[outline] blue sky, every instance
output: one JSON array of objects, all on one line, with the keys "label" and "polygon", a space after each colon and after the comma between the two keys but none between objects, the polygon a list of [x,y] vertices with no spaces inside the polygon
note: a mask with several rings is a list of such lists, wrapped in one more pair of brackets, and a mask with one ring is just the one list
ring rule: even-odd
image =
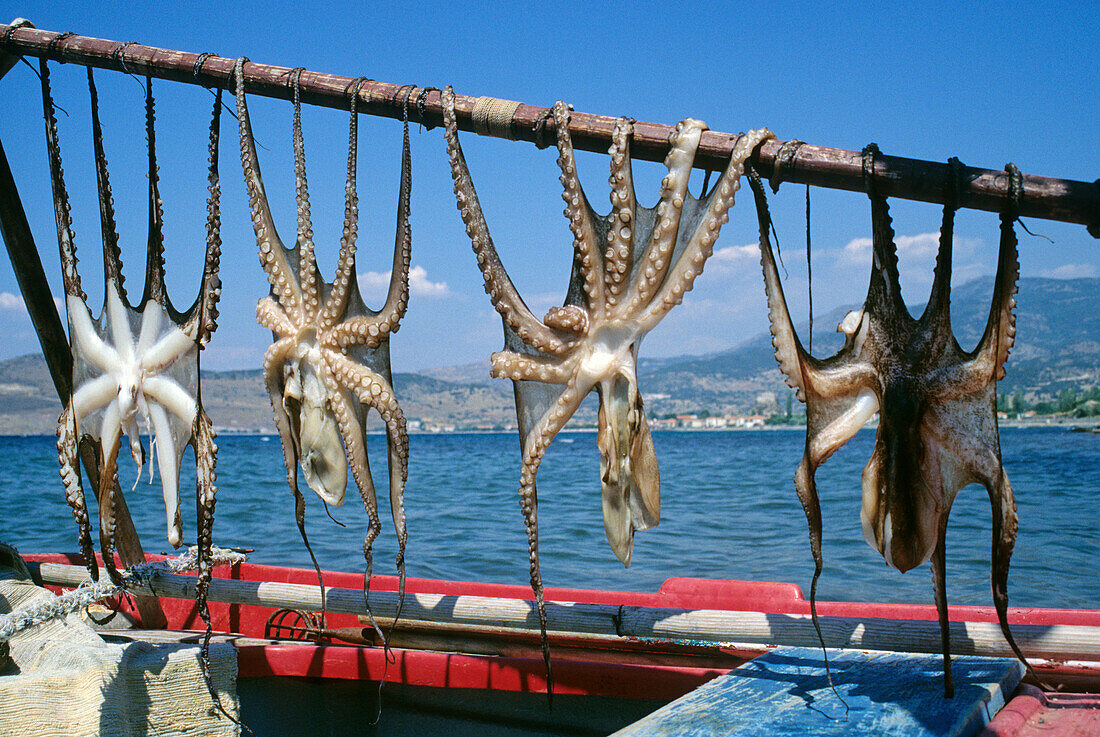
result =
[{"label": "blue sky", "polygon": [[[791,3],[348,3],[257,3],[21,3],[0,16],[26,16],[40,28],[279,64],[400,83],[454,87],[460,94],[489,95],[545,105],[562,98],[579,110],[671,124],[690,115],[726,132],[767,125],[781,138],[856,150],[873,140],[887,153],[941,161],[955,155],[971,165],[998,169],[1011,160],[1027,173],[1091,181],[1099,175],[1097,115],[1100,13],[1092,3],[875,4],[815,6]],[[413,131],[413,296],[402,329],[392,340],[394,370],[405,371],[486,360],[502,344],[499,319],[490,306],[454,204],[441,130]],[[568,276],[571,238],[562,212],[554,150],[464,134],[462,141],[499,252],[526,300],[539,314],[562,300]],[[694,290],[644,342],[644,357],[724,350],[767,328],[755,239],[755,215],[746,189]],[[158,145],[167,231],[169,288],[177,305],[190,304],[198,287],[204,238],[205,137],[212,96],[196,86],[157,83]],[[267,291],[244,198],[234,120],[222,120],[223,292],[220,326],[203,358],[206,368],[256,368],[271,335],[254,324],[254,305]],[[142,91],[133,78],[104,71],[96,76],[129,283],[141,282],[146,228]],[[4,101],[0,132],[56,296],[61,294],[37,77],[21,64],[0,81]],[[368,305],[380,305],[392,252],[400,151],[400,123],[363,117],[360,126],[359,189],[361,211],[358,272]],[[861,195],[814,189],[814,313],[863,301],[869,260],[869,211]],[[60,119],[63,154],[84,281],[95,313],[102,300],[98,211],[94,191],[86,84],[80,67],[52,65],[56,102],[70,113]],[[347,113],[306,108],[304,126],[314,226],[321,269],[331,278],[342,216]],[[294,233],[289,103],[252,98],[250,105],[266,184],[284,240]],[[1029,226],[1055,243],[1021,234],[1022,276],[1099,276],[1100,249],[1082,226],[1032,221]],[[926,299],[940,214],[936,206],[894,202],[905,294],[915,304]],[[802,187],[786,185],[772,202],[789,272],[786,288],[796,316],[806,311]],[[984,213],[959,213],[955,284],[994,272],[997,217]],[[0,359],[39,350],[9,264],[0,260]],[[591,202],[606,211],[607,156],[581,153],[578,164]],[[663,167],[639,161],[634,172],[639,201],[652,205]]]}]

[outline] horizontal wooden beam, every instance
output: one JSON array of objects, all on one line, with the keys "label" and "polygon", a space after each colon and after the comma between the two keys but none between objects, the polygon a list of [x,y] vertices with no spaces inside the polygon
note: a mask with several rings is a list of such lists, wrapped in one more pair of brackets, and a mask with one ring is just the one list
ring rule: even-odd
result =
[{"label": "horizontal wooden beam", "polygon": [[[659,639],[664,641],[713,643],[742,650],[775,645],[818,647],[818,641],[809,614],[777,614],[758,612],[547,602],[548,628],[554,634]],[[433,594],[407,594],[402,610],[401,622],[439,623],[538,632],[538,620],[533,601],[519,599]],[[939,653],[941,649],[939,622],[858,617],[821,617],[822,632],[829,647],[908,652]],[[1045,659],[1100,661],[1100,627],[1073,625],[1041,625],[1013,624],[1013,635],[1023,651],[1039,665]],[[233,604],[320,611],[322,602],[319,587],[311,585],[213,578],[210,585],[208,600]],[[957,654],[1014,657],[996,622],[951,622],[952,652]],[[158,573],[145,585],[132,589],[136,593],[194,599],[195,576]],[[28,569],[44,584],[73,588],[87,579],[87,571],[80,566],[28,562]],[[325,588],[326,611],[335,613],[366,615],[362,589]],[[392,618],[397,610],[397,593],[371,591],[371,606],[375,617]]]},{"label": "horizontal wooden beam", "polygon": [[[234,60],[214,55],[185,52],[55,32],[0,24],[0,50],[99,68],[128,72],[208,87],[230,88]],[[1019,215],[1087,225],[1091,234],[1100,239],[1100,184],[1024,174]],[[861,152],[802,144],[782,172],[785,181],[850,191],[864,191]],[[890,197],[943,204],[949,167],[943,163],[887,155],[876,158],[875,172],[879,192]],[[554,123],[547,108],[514,102],[503,107],[512,111],[509,123],[475,126],[474,109],[482,100],[481,111],[491,99],[456,94],[455,109],[459,129],[495,136],[538,143],[554,141]],[[433,127],[443,122],[439,90],[372,80],[360,87],[360,113],[400,119],[407,97],[411,118]],[[963,175],[966,184],[959,196],[960,207],[995,212],[1003,211],[1009,182],[1004,171],[965,167]],[[349,89],[354,78],[306,70],[300,76],[301,99],[310,104],[347,110],[349,105]],[[606,153],[616,118],[577,111],[571,115],[570,130],[575,148]],[[289,68],[249,61],[244,71],[248,93],[289,100]],[[631,154],[636,159],[663,161],[673,126],[641,121],[635,123]],[[723,170],[739,135],[707,130],[703,135],[694,165],[707,170]],[[760,149],[754,162],[763,176],[771,177],[782,141],[768,141]]]}]

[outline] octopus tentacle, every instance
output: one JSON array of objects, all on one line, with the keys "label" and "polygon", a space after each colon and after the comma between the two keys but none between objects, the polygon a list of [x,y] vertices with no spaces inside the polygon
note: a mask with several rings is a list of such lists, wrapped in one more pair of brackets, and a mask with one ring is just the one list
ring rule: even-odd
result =
[{"label": "octopus tentacle", "polygon": [[78,351],[83,358],[104,373],[116,374],[121,368],[121,362],[116,352],[97,334],[86,304],[75,295],[68,295],[66,303],[70,327],[70,338],[74,352]]},{"label": "octopus tentacle", "polygon": [[379,320],[377,316],[370,316],[360,315],[347,318],[327,332],[321,339],[321,345],[327,348],[341,350],[356,345],[363,346],[369,348],[375,348],[388,339],[390,332],[397,330],[396,322]]},{"label": "octopus tentacle", "polygon": [[448,85],[441,95],[448,155],[450,163],[457,205],[474,249],[491,302],[508,324],[524,342],[545,353],[562,356],[567,350],[567,342],[535,317],[523,301],[507,274],[494,246],[458,140],[457,124],[455,119],[453,90]]},{"label": "octopus tentacle", "polygon": [[407,111],[408,95],[412,90],[411,86],[406,93],[404,113],[401,173],[394,252],[394,258],[391,270],[390,283],[386,301],[378,316],[380,323],[379,329],[381,333],[396,332],[399,328],[399,323],[406,311],[409,298],[409,272],[411,261],[411,228],[409,220],[411,189],[411,152]]},{"label": "octopus tentacle", "polygon": [[949,162],[949,174],[945,186],[947,191],[940,231],[933,283],[928,302],[920,320],[923,326],[933,319],[943,322],[938,327],[941,333],[950,335],[950,302],[954,223],[955,210],[957,209],[957,193],[961,164],[957,158],[951,158]]},{"label": "octopus tentacle", "polygon": [[633,183],[630,153],[630,143],[633,132],[633,121],[621,116],[616,122],[612,135],[612,144],[609,150],[610,160],[610,170],[609,183],[611,190],[610,196],[612,208],[607,236],[607,246],[603,257],[604,279],[604,292],[609,309],[613,311],[626,290],[633,259],[636,207],[636,197]]},{"label": "octopus tentacle", "polygon": [[1012,651],[1025,667],[1032,678],[1042,684],[1025,658],[1011,633],[1008,621],[1008,603],[1007,582],[1010,562],[1018,529],[1018,517],[1013,491],[1003,467],[993,483],[983,482],[987,489],[991,504],[992,514],[991,588],[1001,630]]},{"label": "octopus tentacle", "polygon": [[910,316],[901,295],[895,235],[886,197],[880,195],[874,177],[875,158],[881,154],[877,145],[872,143],[863,149],[862,156],[865,187],[871,203],[872,221],[872,267],[866,305],[873,306],[881,314],[888,314],[899,320]]},{"label": "octopus tentacle", "polygon": [[553,358],[532,356],[509,351],[500,351],[492,354],[490,375],[495,378],[518,380],[527,380],[563,384],[567,382],[572,370],[571,366]]},{"label": "octopus tentacle", "polygon": [[159,170],[156,162],[155,135],[155,104],[151,89],[151,77],[148,76],[146,86],[146,127],[148,154],[149,206],[149,235],[148,239],[145,290],[142,300],[142,305],[152,301],[164,306],[175,321],[178,315],[172,308],[164,287],[164,267],[163,216],[162,202],[159,191]]},{"label": "octopus tentacle", "polygon": [[[180,511],[179,480],[179,459],[176,454],[176,448],[169,442],[156,442],[157,461],[160,471],[167,526],[167,539],[174,548],[178,548],[182,541],[182,523]],[[171,428],[168,416],[163,407],[154,403],[149,406],[150,417],[156,436],[166,440],[171,437]]]},{"label": "octopus tentacle", "polygon": [[531,586],[535,594],[540,627],[543,653],[547,676],[547,693],[553,693],[553,677],[550,661],[546,614],[538,551],[538,529],[536,477],[539,466],[551,441],[576,411],[591,386],[580,384],[576,376],[572,376],[561,395],[539,419],[528,435],[524,448],[519,495],[528,541]]},{"label": "octopus tentacle", "polygon": [[100,209],[104,262],[104,273],[105,285],[112,286],[126,302],[126,291],[124,285],[124,277],[121,270],[121,259],[114,210],[114,205],[109,180],[98,107],[98,98],[91,67],[87,71],[90,98],[94,156],[97,179],[97,187]]},{"label": "octopus tentacle", "polygon": [[945,698],[953,698],[954,691],[950,655],[950,624],[948,616],[948,604],[946,588],[946,546],[947,516],[943,515],[938,526],[938,542],[931,559],[931,570],[933,581],[934,595],[941,635],[941,645],[944,661],[944,686]]},{"label": "octopus tentacle", "polygon": [[365,440],[361,426],[350,401],[341,388],[341,385],[329,364],[320,372],[328,394],[328,399],[347,453],[348,460],[368,518],[368,533],[364,543],[364,555],[369,572],[373,566],[371,552],[373,543],[381,531],[375,486],[370,471]]},{"label": "octopus tentacle", "polygon": [[265,386],[268,392],[276,426],[280,437],[288,472],[288,484],[295,489],[297,476],[296,472],[298,451],[290,428],[290,421],[283,406],[282,366],[295,346],[295,339],[289,336],[276,341],[266,349],[262,364]]},{"label": "octopus tentacle", "polygon": [[298,273],[299,286],[302,294],[302,321],[306,323],[315,322],[320,305],[320,301],[307,181],[305,167],[304,143],[301,125],[300,76],[303,69],[299,68],[291,71],[291,83],[293,91],[293,143],[295,166],[297,215]]},{"label": "octopus tentacle", "polygon": [[187,321],[181,328],[185,333],[193,337],[200,346],[206,345],[217,326],[218,311],[217,307],[220,297],[222,284],[219,276],[221,249],[220,182],[218,167],[220,130],[220,117],[222,102],[222,91],[219,87],[216,91],[209,136],[208,153],[207,243],[202,282],[198,299],[189,311]]},{"label": "octopus tentacle", "polygon": [[79,468],[77,421],[71,401],[65,408],[59,419],[57,431],[57,445],[60,473],[65,491],[65,496],[78,527],[78,539],[82,555],[92,579],[98,581],[99,571],[94,552],[88,511]]},{"label": "octopus tentacle", "polygon": [[[679,226],[695,154],[706,125],[699,120],[686,119],[677,124],[669,139],[670,149],[664,162],[668,172],[661,182],[660,198],[657,208],[657,222],[638,268],[640,276],[632,291],[630,304],[634,310],[650,304],[666,282],[679,232]],[[736,147],[731,165],[736,158]]]},{"label": "octopus tentacle", "polygon": [[216,435],[209,417],[200,409],[192,429],[192,435],[197,467],[197,499],[198,521],[197,531],[198,549],[197,554],[198,570],[195,588],[197,609],[205,628],[200,653],[200,665],[206,687],[218,711],[235,723],[240,724],[239,720],[227,712],[213,684],[209,654],[212,631],[212,625],[208,602],[208,593],[213,570],[212,555],[212,531],[216,498],[216,459],[217,447],[214,441]]},{"label": "octopus tentacle", "polygon": [[564,212],[574,237],[573,247],[583,280],[583,284],[589,310],[596,316],[602,315],[604,308],[604,275],[603,256],[595,227],[592,209],[579,182],[569,128],[570,117],[569,106],[559,100],[553,106],[552,111],[556,128],[556,142],[559,153],[557,162],[561,171],[560,179],[563,189],[562,198],[566,205]]},{"label": "octopus tentacle", "polygon": [[100,502],[99,518],[100,524],[100,542],[103,561],[112,582],[121,585],[122,580],[114,561],[114,555],[117,526],[116,512],[117,514],[116,495],[122,492],[118,489],[117,460],[121,445],[121,429],[116,411],[108,429],[111,406],[105,417],[101,443],[103,443],[100,455],[99,491],[98,498]]},{"label": "octopus tentacle", "polygon": [[345,190],[345,212],[336,272],[331,290],[318,319],[319,328],[322,332],[326,332],[336,325],[340,316],[344,314],[354,273],[358,224],[358,201],[356,180],[357,142],[357,124],[358,120],[357,105],[360,87],[367,78],[359,78],[353,84],[351,91],[347,175]]},{"label": "octopus tentacle", "polygon": [[40,79],[45,122],[47,149],[50,168],[51,184],[64,288],[67,296],[76,297],[82,304],[88,299],[81,287],[80,277],[77,268],[77,260],[72,225],[71,208],[65,184],[58,137],[56,114],[50,89],[49,72],[47,59],[40,58]]},{"label": "octopus tentacle", "polygon": [[236,80],[236,103],[239,127],[242,166],[249,199],[250,210],[259,248],[261,262],[273,291],[281,304],[292,319],[296,319],[302,309],[302,294],[288,262],[274,223],[264,188],[250,122],[244,88],[243,66],[246,59],[240,56],[235,63],[234,72]]},{"label": "octopus tentacle", "polygon": [[281,338],[290,338],[296,336],[297,330],[289,318],[276,301],[269,296],[257,301],[257,320],[260,325],[270,330]]},{"label": "octopus tentacle", "polygon": [[[810,394],[829,400],[878,385],[876,376],[869,366],[847,359],[847,347],[831,359],[819,360],[810,355],[803,347],[794,328],[787,305],[770,241],[771,220],[762,183],[751,165],[748,169],[749,180],[756,202],[759,224],[759,243],[769,315],[770,330],[775,357],[788,386],[796,390],[797,398],[804,403]],[[849,325],[847,318],[838,330],[847,331],[850,345],[860,341],[865,329],[862,318]]]},{"label": "octopus tentacle", "polygon": [[734,147],[728,165],[709,200],[706,210],[699,224],[691,236],[683,253],[671,267],[640,321],[645,326],[655,325],[672,307],[681,302],[685,293],[691,290],[695,279],[702,271],[704,263],[710,256],[722,225],[728,221],[728,210],[733,206],[735,195],[740,186],[740,178],[744,170],[745,162],[764,141],[775,137],[771,131],[766,129],[755,129],[740,137]]},{"label": "octopus tentacle", "polygon": [[1016,328],[1015,308],[1019,267],[1017,240],[1014,229],[1014,216],[1002,215],[1001,220],[1001,234],[998,263],[991,309],[984,333],[976,352],[975,370],[984,370],[988,365],[995,381],[1005,377],[1004,365],[1015,340]]},{"label": "octopus tentacle", "polygon": [[387,427],[388,436],[396,447],[399,459],[399,477],[402,487],[407,477],[408,449],[408,441],[403,413],[389,383],[382,375],[368,367],[354,362],[345,356],[327,349],[322,353],[337,382],[352,391],[360,403],[374,408],[378,411]]},{"label": "octopus tentacle", "polygon": [[[333,380],[353,393],[361,404],[374,408],[379,412],[386,427],[389,452],[389,471],[391,512],[398,540],[397,566],[399,577],[399,612],[404,593],[405,571],[404,553],[407,541],[406,522],[403,504],[404,489],[407,478],[409,451],[405,417],[389,384],[380,374],[333,351],[324,351],[323,355],[332,373]],[[364,448],[362,469],[369,479],[369,469]],[[377,508],[371,484],[371,494],[374,507],[372,522],[377,520]],[[365,554],[369,544],[365,543]]]}]

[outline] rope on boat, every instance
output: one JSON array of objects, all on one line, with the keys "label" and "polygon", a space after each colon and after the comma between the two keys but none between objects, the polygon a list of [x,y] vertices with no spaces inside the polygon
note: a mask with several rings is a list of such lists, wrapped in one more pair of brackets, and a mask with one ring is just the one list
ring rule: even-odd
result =
[{"label": "rope on boat", "polygon": [[[174,558],[134,566],[122,572],[123,586],[119,586],[107,580],[82,584],[75,589],[59,596],[0,616],[0,641],[8,640],[20,632],[56,619],[60,619],[93,603],[125,592],[127,588],[147,586],[157,575],[180,573],[198,568],[198,546],[191,546],[186,552]],[[247,558],[244,553],[215,547],[212,551],[211,566],[234,565],[245,562]]]}]

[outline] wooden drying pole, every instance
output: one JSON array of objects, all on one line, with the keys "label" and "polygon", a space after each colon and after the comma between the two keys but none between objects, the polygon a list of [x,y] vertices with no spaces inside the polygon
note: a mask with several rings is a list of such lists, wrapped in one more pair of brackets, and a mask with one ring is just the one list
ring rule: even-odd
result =
[{"label": "wooden drying pole", "polygon": [[[232,89],[233,59],[210,54],[197,54],[75,35],[0,24],[0,51],[149,76],[191,84]],[[487,135],[542,144],[554,141],[554,123],[547,108],[487,97],[455,96],[455,111],[459,129]],[[1100,180],[1091,183],[1024,174],[1020,216],[1084,224],[1093,236],[1100,238]],[[860,152],[803,144],[783,167],[783,180],[849,191],[864,191]],[[947,164],[893,156],[880,156],[874,161],[878,190],[884,196],[943,204],[948,173]],[[370,80],[360,87],[358,111],[377,116],[400,118],[407,98],[411,117],[430,127],[443,123],[439,90]],[[958,196],[959,207],[1000,213],[1009,187],[1005,171],[964,167],[965,186]],[[305,70],[300,77],[301,98],[305,103],[347,110],[353,78]],[[574,111],[570,119],[570,131],[575,149],[607,152],[616,118]],[[244,65],[245,87],[250,94],[290,99],[289,68],[251,62]],[[634,126],[631,150],[632,158],[662,162],[667,152],[671,126],[639,121]],[[723,171],[738,135],[707,130],[702,136],[694,166],[708,170]],[[763,177],[771,177],[782,142],[769,140],[753,160]]]}]

